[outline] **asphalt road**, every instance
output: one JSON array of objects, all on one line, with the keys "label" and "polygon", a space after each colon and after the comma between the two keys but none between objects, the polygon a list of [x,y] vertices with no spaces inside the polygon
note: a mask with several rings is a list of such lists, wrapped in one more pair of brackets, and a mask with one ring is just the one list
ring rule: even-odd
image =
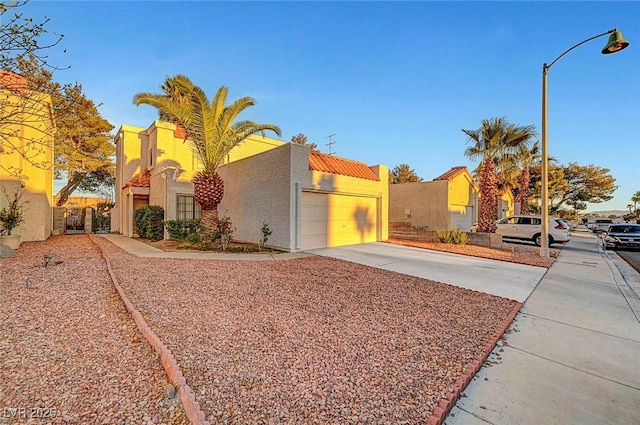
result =
[{"label": "asphalt road", "polygon": [[624,260],[633,268],[640,273],[640,250],[616,250],[617,254]]}]

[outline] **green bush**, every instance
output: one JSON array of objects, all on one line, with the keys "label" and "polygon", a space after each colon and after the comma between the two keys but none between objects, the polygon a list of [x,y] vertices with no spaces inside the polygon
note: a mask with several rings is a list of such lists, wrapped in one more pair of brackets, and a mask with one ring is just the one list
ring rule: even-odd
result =
[{"label": "green bush", "polygon": [[436,235],[440,241],[444,243],[464,245],[468,242],[468,234],[461,230],[456,227],[452,229],[436,229]]},{"label": "green bush", "polygon": [[164,211],[162,207],[158,206],[145,206],[135,210],[133,219],[135,232],[141,237],[154,241],[157,241],[163,239],[163,227]]},{"label": "green bush", "polygon": [[169,220],[163,221],[163,223],[167,229],[169,235],[169,239],[182,242],[187,241],[194,243],[199,241],[200,225],[200,220],[193,219],[191,220]]}]

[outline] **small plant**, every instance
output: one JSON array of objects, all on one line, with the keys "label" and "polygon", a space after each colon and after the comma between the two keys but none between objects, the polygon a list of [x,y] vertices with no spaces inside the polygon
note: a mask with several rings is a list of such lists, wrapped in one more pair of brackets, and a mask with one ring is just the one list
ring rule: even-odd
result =
[{"label": "small plant", "polygon": [[265,247],[269,237],[272,233],[272,231],[269,226],[269,223],[265,221],[264,220],[261,229],[261,234],[260,245],[259,243],[260,248],[264,248]]},{"label": "small plant", "polygon": [[20,224],[24,222],[24,203],[22,200],[23,193],[21,189],[16,190],[12,197],[3,188],[3,194],[8,203],[8,207],[3,207],[0,211],[0,224],[2,229],[6,231],[7,235],[11,235],[13,229],[17,228]]},{"label": "small plant", "polygon": [[436,235],[441,242],[451,244],[465,245],[468,241],[468,234],[456,227],[452,229],[436,229]]},{"label": "small plant", "polygon": [[159,206],[152,206],[148,205],[135,210],[133,219],[134,223],[134,228],[136,232],[141,238],[145,238],[155,242],[163,239],[163,229],[164,209]]},{"label": "small plant", "polygon": [[232,225],[230,218],[225,216],[218,220],[216,232],[217,232],[217,238],[219,238],[221,242],[221,247],[223,251],[226,251],[228,244],[232,239],[232,235],[235,229]]}]

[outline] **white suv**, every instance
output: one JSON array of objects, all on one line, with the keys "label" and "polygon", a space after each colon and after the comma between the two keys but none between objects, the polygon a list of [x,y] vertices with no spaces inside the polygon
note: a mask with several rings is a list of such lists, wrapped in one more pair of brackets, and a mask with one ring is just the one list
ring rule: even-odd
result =
[{"label": "white suv", "polygon": [[[497,227],[496,233],[502,235],[503,239],[510,239],[529,240],[533,241],[536,245],[540,246],[542,241],[541,232],[541,224],[542,218],[539,216],[516,215],[507,217],[496,222]],[[567,225],[557,218],[549,217],[549,245],[556,243],[565,244],[570,240],[569,229]]]}]

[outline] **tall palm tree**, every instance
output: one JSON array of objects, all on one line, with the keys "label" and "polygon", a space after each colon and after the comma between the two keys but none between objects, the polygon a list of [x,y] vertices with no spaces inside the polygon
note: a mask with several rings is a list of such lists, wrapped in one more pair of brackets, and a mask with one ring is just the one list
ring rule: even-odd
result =
[{"label": "tall palm tree", "polygon": [[465,151],[465,156],[474,159],[480,158],[481,162],[477,173],[480,180],[480,194],[482,201],[480,205],[480,211],[478,223],[478,232],[495,232],[495,221],[498,217],[498,195],[503,191],[514,187],[513,173],[507,172],[512,169],[517,160],[516,154],[520,145],[528,146],[531,138],[535,136],[535,129],[534,125],[520,126],[510,123],[503,117],[488,119],[483,119],[480,128],[476,130],[462,130],[467,136],[467,142],[473,143]]},{"label": "tall palm tree", "polygon": [[530,213],[528,204],[530,179],[530,168],[541,159],[541,150],[539,141],[535,141],[529,150],[524,144],[519,146],[516,156],[519,163],[522,169],[518,181],[518,194],[515,200],[520,203],[520,214],[527,215]]},{"label": "tall palm tree", "polygon": [[637,205],[640,201],[640,190],[638,191],[636,191],[632,196],[630,200],[633,202],[634,213],[638,211]]},{"label": "tall palm tree", "polygon": [[214,233],[218,222],[218,206],[224,195],[224,182],[217,172],[217,168],[231,150],[252,135],[270,130],[280,136],[281,132],[278,126],[271,124],[260,124],[246,120],[235,121],[239,114],[256,103],[252,97],[242,97],[225,106],[228,88],[224,86],[220,87],[211,102],[200,87],[195,85],[188,77],[179,74],[172,77],[167,77],[161,88],[165,92],[161,94],[145,93],[137,93],[132,100],[136,106],[147,104],[157,108],[161,117],[175,124],[179,124],[186,130],[187,138],[203,166],[202,170],[196,173],[192,181],[194,185],[194,199],[201,207],[201,225],[206,236]]}]

